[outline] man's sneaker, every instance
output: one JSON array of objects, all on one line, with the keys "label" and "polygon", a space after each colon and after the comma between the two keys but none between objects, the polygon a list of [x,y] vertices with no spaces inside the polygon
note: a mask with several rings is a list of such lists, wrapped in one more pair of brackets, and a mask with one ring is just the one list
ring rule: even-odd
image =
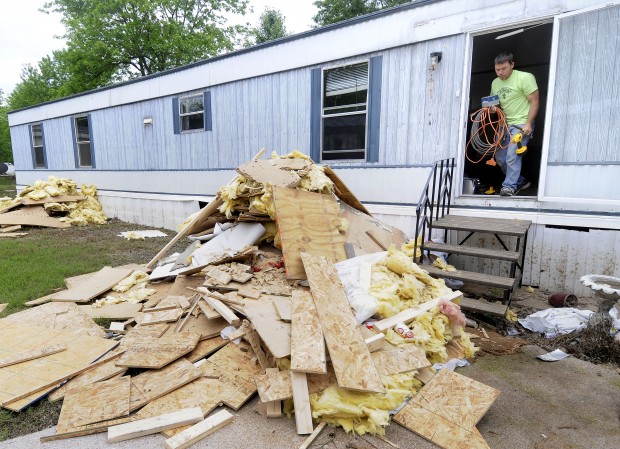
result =
[{"label": "man's sneaker", "polygon": [[501,188],[500,193],[501,196],[511,196],[515,195],[515,189],[509,186],[505,186]]},{"label": "man's sneaker", "polygon": [[528,181],[524,179],[522,183],[518,184],[514,194],[518,194],[521,191],[530,187],[531,185],[532,184]]}]

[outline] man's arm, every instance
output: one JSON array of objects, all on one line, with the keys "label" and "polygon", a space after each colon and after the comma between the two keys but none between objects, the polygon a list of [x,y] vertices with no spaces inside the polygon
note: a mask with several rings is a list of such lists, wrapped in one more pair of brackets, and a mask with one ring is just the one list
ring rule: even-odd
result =
[{"label": "man's arm", "polygon": [[527,121],[525,125],[522,128],[524,134],[529,135],[532,133],[532,126],[537,115],[539,108],[539,91],[537,90],[527,96],[528,101],[530,105]]}]

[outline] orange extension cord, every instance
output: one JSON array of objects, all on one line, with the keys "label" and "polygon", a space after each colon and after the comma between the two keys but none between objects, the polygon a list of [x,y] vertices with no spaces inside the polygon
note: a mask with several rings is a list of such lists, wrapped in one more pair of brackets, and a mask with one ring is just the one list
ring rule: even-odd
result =
[{"label": "orange extension cord", "polygon": [[[478,110],[470,115],[470,120],[472,121],[471,136],[467,144],[466,149],[471,146],[482,157],[476,161],[471,159],[466,151],[466,156],[467,160],[475,164],[479,163],[483,160],[490,154],[492,163],[494,166],[494,157],[497,150],[507,148],[508,145],[502,147],[502,141],[505,133],[509,131],[504,112],[500,108],[496,108],[495,113],[491,113],[491,108],[487,107]],[[493,119],[493,114],[497,114],[497,119]]]}]

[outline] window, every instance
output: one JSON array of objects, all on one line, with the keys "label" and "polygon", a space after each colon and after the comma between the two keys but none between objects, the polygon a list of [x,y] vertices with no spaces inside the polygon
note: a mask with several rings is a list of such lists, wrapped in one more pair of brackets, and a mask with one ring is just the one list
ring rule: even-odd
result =
[{"label": "window", "polygon": [[181,131],[196,130],[200,130],[204,129],[204,99],[202,94],[179,99],[179,112]]},{"label": "window", "polygon": [[323,75],[322,108],[321,114],[322,128],[322,160],[366,160],[366,140],[369,70],[368,62],[361,63],[324,70]]},{"label": "window", "polygon": [[43,129],[43,125],[40,123],[31,125],[30,129],[31,133],[31,146],[33,158],[33,162],[34,168],[46,168],[46,159],[44,142]]},{"label": "window", "polygon": [[84,116],[74,117],[73,125],[74,129],[74,148],[76,156],[76,167],[94,167],[91,138],[92,134],[91,129],[90,115]]}]

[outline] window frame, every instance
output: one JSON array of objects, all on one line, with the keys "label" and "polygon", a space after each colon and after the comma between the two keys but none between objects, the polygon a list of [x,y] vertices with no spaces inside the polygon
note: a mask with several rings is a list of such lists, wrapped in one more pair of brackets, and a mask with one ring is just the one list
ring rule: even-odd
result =
[{"label": "window frame", "polygon": [[[43,122],[37,122],[29,125],[30,137],[30,141],[32,153],[33,163],[33,169],[47,169],[47,160],[45,148],[45,143],[43,127]],[[34,134],[34,127],[40,127],[41,139],[41,145],[35,145]],[[37,164],[37,158],[36,156],[37,148],[41,149],[42,160],[42,164],[40,165]]]},{"label": "window frame", "polygon": [[[320,113],[320,148],[320,161],[332,163],[345,162],[366,162],[368,159],[368,138],[370,94],[371,85],[370,77],[371,63],[370,58],[365,58],[342,64],[321,68]],[[366,62],[368,78],[365,108],[363,112],[357,111],[332,114],[325,114],[325,108],[324,104],[325,94],[325,73],[330,70],[362,64]],[[332,117],[340,117],[365,114],[364,133],[364,149],[347,150],[342,153],[363,151],[363,157],[359,158],[326,159],[323,157],[324,153],[324,119]],[[352,107],[356,105],[350,105],[347,107]]]},{"label": "window frame", "polygon": [[[203,132],[206,131],[206,116],[205,97],[205,93],[201,91],[201,93],[178,96],[178,111],[177,111],[179,122],[179,132],[182,133]],[[196,97],[200,97],[202,104],[202,110],[199,112],[195,112],[181,113],[181,108],[182,100]],[[187,129],[183,129],[183,117],[194,115],[202,114],[202,128]]]},{"label": "window frame", "polygon": [[[76,168],[95,168],[95,164],[93,148],[92,135],[92,122],[90,114],[80,114],[72,117],[72,124],[74,131],[73,139],[74,147],[76,154]],[[79,141],[78,138],[79,134],[77,120],[86,118],[88,126],[88,141]],[[82,161],[80,149],[80,144],[84,144],[88,142],[88,146],[91,160],[89,165],[82,164]]]}]

